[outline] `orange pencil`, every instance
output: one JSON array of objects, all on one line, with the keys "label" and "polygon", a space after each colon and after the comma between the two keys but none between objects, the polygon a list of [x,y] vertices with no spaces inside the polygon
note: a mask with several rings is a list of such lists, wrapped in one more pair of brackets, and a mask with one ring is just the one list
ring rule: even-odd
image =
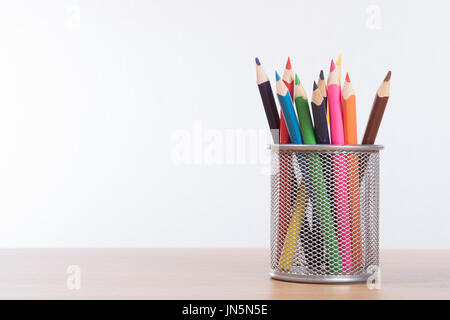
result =
[{"label": "orange pencil", "polygon": [[353,145],[357,144],[357,134],[356,111],[356,102],[355,93],[352,86],[348,73],[347,72],[342,92],[342,105],[343,111],[344,133],[344,140],[346,145]]},{"label": "orange pencil", "polygon": [[[347,181],[349,200],[349,205],[352,230],[352,249],[353,263],[354,271],[362,267],[362,239],[361,228],[360,205],[359,170],[359,162],[358,155],[354,153],[349,153],[347,156]],[[353,145],[357,144],[357,133],[356,110],[356,97],[348,74],[347,72],[342,92],[343,117],[344,127],[344,137],[346,145]]]}]

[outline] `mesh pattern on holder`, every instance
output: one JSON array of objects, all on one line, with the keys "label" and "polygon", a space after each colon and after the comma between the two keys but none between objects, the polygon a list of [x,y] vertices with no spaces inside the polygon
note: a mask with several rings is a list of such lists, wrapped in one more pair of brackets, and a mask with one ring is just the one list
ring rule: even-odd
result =
[{"label": "mesh pattern on holder", "polygon": [[338,281],[342,279],[358,281],[367,278],[369,266],[379,266],[378,220],[379,192],[379,150],[362,151],[333,149],[329,150],[287,150],[271,148],[272,165],[271,184],[271,274],[275,278],[285,275],[290,277],[286,280],[294,280]]}]

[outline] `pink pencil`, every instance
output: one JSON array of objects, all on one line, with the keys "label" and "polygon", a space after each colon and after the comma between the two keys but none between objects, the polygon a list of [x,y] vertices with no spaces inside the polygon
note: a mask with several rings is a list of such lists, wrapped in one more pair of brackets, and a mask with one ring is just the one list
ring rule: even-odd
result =
[{"label": "pink pencil", "polygon": [[[335,189],[335,198],[338,214],[338,243],[343,267],[343,271],[350,271],[353,269],[351,229],[348,198],[347,191],[347,177],[346,158],[345,154],[338,154],[333,156],[334,177]],[[335,145],[345,145],[342,108],[341,101],[341,88],[338,74],[333,60],[332,59],[328,81],[328,96],[330,120],[331,143]]]},{"label": "pink pencil", "polygon": [[331,144],[340,145],[345,145],[344,134],[343,115],[341,101],[341,88],[340,83],[334,62],[333,60],[331,61],[330,72],[328,78],[328,98],[330,113],[330,118]]}]

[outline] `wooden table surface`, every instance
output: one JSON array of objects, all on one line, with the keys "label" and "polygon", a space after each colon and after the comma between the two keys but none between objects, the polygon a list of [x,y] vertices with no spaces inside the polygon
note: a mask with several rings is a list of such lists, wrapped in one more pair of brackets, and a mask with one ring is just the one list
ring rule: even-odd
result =
[{"label": "wooden table surface", "polygon": [[[7,299],[188,299],[450,299],[450,250],[383,250],[381,254],[381,267],[382,281],[380,290],[369,290],[365,283],[332,285],[291,283],[269,279],[268,271],[269,251],[265,249],[0,249],[0,299]],[[80,289],[67,289],[68,276],[73,280],[73,274],[67,274],[67,268],[72,265],[80,266]]]}]

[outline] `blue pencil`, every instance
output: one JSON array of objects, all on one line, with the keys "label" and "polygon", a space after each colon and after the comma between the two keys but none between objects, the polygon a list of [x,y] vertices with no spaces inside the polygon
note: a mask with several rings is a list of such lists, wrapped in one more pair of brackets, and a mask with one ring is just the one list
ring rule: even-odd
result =
[{"label": "blue pencil", "polygon": [[[306,159],[303,154],[293,154],[290,161],[294,160],[295,166],[299,169],[294,171],[290,163],[285,166],[281,166],[282,174],[290,178],[292,173],[295,172],[301,177],[296,182],[298,190],[291,197],[295,199],[292,216],[289,221],[289,225],[286,234],[286,238],[284,242],[282,253],[279,263],[279,267],[285,270],[289,270],[294,262],[294,258],[297,248],[297,244],[303,224],[306,224],[306,211],[308,199],[308,194],[305,177]],[[278,73],[276,73],[276,80],[277,94],[286,125],[292,144],[302,144],[302,139],[299,125],[290,94],[286,85],[281,79]],[[293,185],[291,191],[294,192],[295,188]],[[289,205],[285,203],[281,206]],[[300,250],[304,250],[303,245]],[[280,183],[283,185],[283,181]]]},{"label": "blue pencil", "polygon": [[276,71],[276,82],[277,94],[283,115],[284,116],[289,135],[293,144],[302,144],[301,134],[297,118],[291,98],[288,89],[284,83],[281,79],[278,73]]}]

